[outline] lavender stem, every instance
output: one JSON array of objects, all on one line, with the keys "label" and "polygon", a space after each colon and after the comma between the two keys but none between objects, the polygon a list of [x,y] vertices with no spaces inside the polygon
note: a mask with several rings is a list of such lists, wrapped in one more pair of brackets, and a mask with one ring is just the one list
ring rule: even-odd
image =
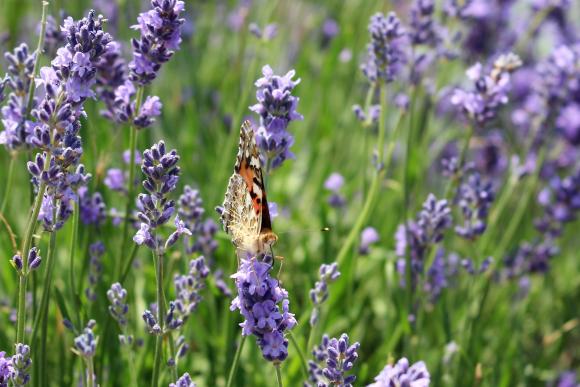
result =
[{"label": "lavender stem", "polygon": [[13,153],[8,166],[8,173],[6,183],[6,187],[4,192],[4,196],[2,200],[2,204],[0,208],[0,212],[4,215],[12,187],[13,179],[14,166],[16,161],[17,155],[17,153]]},{"label": "lavender stem", "polygon": [[[130,218],[131,208],[133,204],[135,172],[135,156],[137,140],[137,127],[133,124],[130,128],[130,141],[129,145],[130,157],[128,166],[129,174],[127,192],[127,200],[125,210],[125,216],[123,225],[122,244],[120,252],[120,256],[117,262],[117,277],[121,276],[124,265],[123,264],[127,247],[130,222]],[[142,103],[144,92],[144,87],[140,86],[137,90],[136,94],[135,111],[139,111]]]},{"label": "lavender stem", "polygon": [[163,342],[163,336],[165,321],[165,302],[163,288],[163,261],[164,257],[157,247],[153,254],[156,272],[156,286],[157,316],[157,320],[161,329],[161,333],[157,335],[156,340],[153,375],[152,378],[152,386],[154,387],[158,386],[161,362],[163,354],[162,346]]},{"label": "lavender stem", "polygon": [[74,307],[76,317],[76,321],[79,327],[81,325],[80,310],[80,305],[78,293],[76,291],[75,282],[75,278],[74,259],[75,259],[79,222],[79,213],[80,209],[77,201],[75,201],[73,205],[72,224],[72,233],[70,242],[69,253],[69,283],[72,300]]},{"label": "lavender stem", "polygon": [[41,27],[40,33],[38,41],[37,48],[35,52],[35,60],[32,74],[33,80],[30,84],[28,94],[28,99],[27,104],[26,115],[29,116],[31,112],[34,98],[34,94],[35,86],[34,78],[36,77],[38,70],[40,58],[40,54],[43,49],[44,40],[45,36],[47,20],[47,10],[49,3],[48,1],[43,1],[42,4]]},{"label": "lavender stem", "polygon": [[277,381],[279,387],[283,387],[281,372],[280,367],[280,363],[275,363],[274,366],[276,371]]},{"label": "lavender stem", "polygon": [[235,354],[233,362],[231,366],[227,382],[226,387],[231,387],[232,385],[234,376],[238,366],[241,353],[246,340],[247,336],[242,335],[241,339]]}]

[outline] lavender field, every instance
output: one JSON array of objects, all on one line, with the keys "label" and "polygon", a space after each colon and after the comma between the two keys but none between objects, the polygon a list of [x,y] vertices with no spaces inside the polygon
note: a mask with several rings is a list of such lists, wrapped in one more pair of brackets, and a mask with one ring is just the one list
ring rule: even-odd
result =
[{"label": "lavender field", "polygon": [[346,386],[401,387],[448,386],[580,386],[580,25],[580,3],[576,0],[309,0],[287,1],[243,0],[214,1],[172,0],[0,0],[0,386],[218,386]]}]

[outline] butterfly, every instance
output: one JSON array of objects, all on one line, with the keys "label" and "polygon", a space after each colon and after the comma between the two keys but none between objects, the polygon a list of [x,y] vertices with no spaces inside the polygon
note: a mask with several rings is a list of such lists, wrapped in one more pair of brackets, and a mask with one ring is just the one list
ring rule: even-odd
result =
[{"label": "butterfly", "polygon": [[278,239],[277,235],[273,232],[264,183],[259,153],[256,143],[254,132],[249,121],[245,121],[241,126],[238,152],[233,174],[230,178],[222,207],[219,212],[224,231],[230,235],[233,243],[237,250],[239,257],[242,252],[253,256],[270,252],[272,246]]}]

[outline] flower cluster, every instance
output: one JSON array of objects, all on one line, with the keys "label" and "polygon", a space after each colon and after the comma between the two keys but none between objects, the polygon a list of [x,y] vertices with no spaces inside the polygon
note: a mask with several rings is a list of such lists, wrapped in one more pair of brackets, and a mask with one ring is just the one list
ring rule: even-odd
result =
[{"label": "flower cluster", "polygon": [[379,235],[375,228],[371,227],[367,227],[362,230],[360,238],[359,253],[361,255],[368,255],[370,251],[370,246],[375,243],[379,241]]},{"label": "flower cluster", "polygon": [[209,268],[206,266],[204,257],[200,257],[189,262],[189,271],[186,275],[176,274],[174,277],[174,283],[176,300],[170,303],[170,312],[167,317],[167,326],[173,329],[177,328],[185,323],[187,319],[196,309],[202,299],[200,292],[205,288],[205,280],[209,274]]},{"label": "flower cluster", "polygon": [[108,310],[111,315],[118,323],[122,327],[127,326],[127,316],[129,309],[126,299],[127,299],[127,291],[123,288],[121,284],[117,282],[111,285],[111,288],[107,292],[107,297],[110,303]]},{"label": "flower cluster", "polygon": [[296,320],[293,314],[289,312],[289,303],[287,291],[279,286],[279,282],[270,276],[271,263],[255,257],[249,256],[242,258],[238,271],[232,276],[235,280],[238,293],[237,297],[232,301],[230,310],[238,309],[246,320],[240,324],[244,337],[251,334],[255,335],[263,356],[267,361],[280,362],[285,360],[288,355],[288,341],[284,336],[285,331],[293,328],[296,324]]},{"label": "flower cluster", "polygon": [[385,366],[385,367],[374,380],[376,381],[367,387],[382,387],[401,386],[426,387],[430,385],[430,374],[424,362],[420,361],[411,365],[406,358],[402,358],[393,365],[389,364]]},{"label": "flower cluster", "polygon": [[[41,265],[42,259],[39,251],[37,247],[32,247],[28,253],[28,271],[32,271],[36,269]],[[14,266],[19,274],[21,274],[24,268],[24,265],[22,257],[19,253],[13,256],[12,261],[13,266]]]},{"label": "flower cluster", "polygon": [[188,229],[192,232],[192,236],[184,238],[187,253],[191,254],[196,252],[208,257],[211,257],[217,247],[217,243],[214,238],[217,231],[217,226],[214,221],[210,218],[203,221],[203,216],[205,212],[202,199],[198,190],[192,188],[186,184],[183,192],[178,201],[178,215]]},{"label": "flower cluster", "polygon": [[96,352],[96,348],[98,340],[98,337],[94,334],[93,330],[97,323],[93,320],[89,320],[86,326],[83,330],[81,334],[74,339],[74,347],[73,351],[79,356],[85,358],[89,358],[94,356]]},{"label": "flower cluster", "polygon": [[144,245],[153,250],[163,251],[174,244],[182,234],[192,235],[179,218],[175,218],[176,231],[169,236],[164,245],[156,234],[156,229],[169,221],[175,210],[175,201],[169,199],[168,194],[175,190],[179,177],[180,169],[177,165],[179,158],[175,149],[167,152],[163,140],[143,152],[143,159],[141,169],[145,177],[143,186],[147,192],[138,195],[138,205],[140,210],[137,216],[141,222],[140,227],[133,239],[137,244]]},{"label": "flower cluster", "polygon": [[142,13],[138,16],[138,24],[131,27],[140,32],[140,39],[132,39],[133,53],[133,60],[129,63],[130,75],[131,80],[141,86],[148,85],[156,78],[161,65],[169,60],[181,42],[181,27],[184,21],[179,15],[184,11],[184,2],[179,0],[152,0],[151,5],[152,9],[146,12]]},{"label": "flower cluster", "polygon": [[192,380],[189,374],[190,373],[184,373],[175,383],[171,383],[170,382],[169,387],[196,387],[196,385]]},{"label": "flower cluster", "polygon": [[563,230],[564,225],[575,220],[580,209],[580,170],[563,178],[555,177],[550,181],[549,185],[542,190],[539,195],[538,200],[543,207],[544,211],[541,217],[535,221],[535,225],[538,231],[551,238],[555,238],[560,236]]},{"label": "flower cluster", "polygon": [[349,346],[349,336],[344,332],[339,339],[334,338],[330,338],[326,335],[323,336],[321,344],[314,348],[312,353],[315,360],[309,360],[309,382],[305,385],[310,386],[325,387],[336,386],[352,387],[356,377],[355,375],[347,375],[347,372],[351,371],[358,357],[357,349],[361,346],[357,341]]},{"label": "flower cluster", "polygon": [[257,88],[256,95],[258,103],[249,108],[260,116],[260,122],[256,134],[257,144],[262,154],[262,164],[266,166],[267,172],[280,166],[286,159],[295,157],[290,149],[294,142],[294,138],[287,130],[289,123],[296,120],[302,120],[303,116],[296,111],[299,98],[292,95],[292,91],[301,80],[292,81],[296,71],[292,70],[283,76],[275,75],[271,67],[267,65],[262,68],[263,77],[254,82]]},{"label": "flower cluster", "polygon": [[340,191],[344,184],[344,177],[338,173],[334,172],[324,181],[324,188],[330,191],[331,195],[329,196],[328,201],[329,205],[335,208],[339,208],[345,205],[346,201]]},{"label": "flower cluster", "polygon": [[411,259],[411,271],[414,277],[423,272],[427,252],[443,239],[443,233],[452,226],[451,210],[446,200],[439,200],[432,194],[429,195],[424,204],[415,221],[408,221],[406,225],[400,225],[397,230],[395,237],[396,241],[396,253],[400,258],[397,262],[397,266],[399,273],[404,274],[406,269],[406,262],[404,258],[408,247]]},{"label": "flower cluster", "polygon": [[44,87],[44,96],[32,113],[33,117],[37,119],[38,123],[27,137],[27,141],[45,153],[37,154],[35,160],[28,163],[28,169],[35,185],[44,184],[48,185],[39,217],[47,230],[55,230],[61,227],[72,212],[72,201],[77,199],[77,190],[88,182],[90,175],[85,174],[84,167],[79,163],[83,150],[79,133],[80,127],[80,117],[84,115],[83,104],[86,99],[95,96],[92,88],[95,83],[96,65],[111,40],[111,36],[102,30],[103,20],[101,16],[96,19],[93,10],[88,16],[76,22],[69,18],[65,19],[63,28],[66,38],[66,45],[58,49],[57,56],[52,62],[50,67],[43,67],[40,71],[41,79],[38,83]]},{"label": "flower cluster", "polygon": [[102,261],[102,257],[105,252],[105,246],[101,241],[97,241],[89,246],[89,258],[88,281],[88,285],[85,290],[85,294],[88,300],[92,302],[96,301],[97,297],[96,290],[102,275],[103,268]]},{"label": "flower cluster", "polygon": [[464,179],[459,188],[455,199],[463,217],[463,223],[455,227],[456,233],[462,237],[467,239],[472,240],[483,234],[486,228],[486,221],[491,204],[494,199],[494,193],[491,182],[483,182],[481,176],[478,172],[474,171]]},{"label": "flower cluster", "polygon": [[371,40],[367,47],[367,61],[361,66],[363,73],[368,79],[372,83],[379,81],[392,82],[397,74],[401,65],[405,60],[405,55],[402,49],[403,39],[405,34],[401,26],[401,22],[393,11],[386,16],[380,12],[374,15],[370,18],[369,31]]},{"label": "flower cluster", "polygon": [[12,383],[16,386],[23,386],[29,383],[30,377],[30,371],[32,363],[30,347],[26,344],[17,343],[15,346],[15,354],[11,358],[12,372],[11,379]]},{"label": "flower cluster", "polygon": [[8,72],[4,80],[0,80],[0,103],[2,99],[3,90],[7,85],[11,92],[8,96],[8,103],[0,109],[1,119],[4,129],[0,133],[0,144],[4,145],[8,150],[14,151],[22,149],[26,149],[30,147],[27,138],[32,129],[33,124],[27,117],[28,94],[33,75],[36,54],[30,53],[26,44],[21,44],[15,48],[13,53],[6,53],[5,57],[8,63]]},{"label": "flower cluster", "polygon": [[85,225],[90,225],[101,226],[106,220],[106,205],[100,192],[96,192],[90,195],[87,187],[80,187],[78,190],[79,201],[80,219]]},{"label": "flower cluster", "polygon": [[415,0],[410,12],[409,36],[413,45],[418,45],[423,44],[432,46],[436,44],[438,39],[435,23],[433,19],[435,8],[434,0]]},{"label": "flower cluster", "polygon": [[459,88],[455,90],[451,98],[451,103],[459,107],[462,112],[473,124],[479,128],[483,127],[489,122],[494,119],[501,106],[508,102],[508,94],[510,87],[510,74],[523,64],[517,55],[511,53],[498,57],[493,64],[493,67],[489,74],[484,73],[483,67],[479,62],[467,70],[467,76],[475,85],[475,91],[466,91]]},{"label": "flower cluster", "polygon": [[329,264],[321,264],[319,271],[319,281],[316,282],[314,288],[310,290],[309,295],[314,307],[310,319],[310,325],[313,326],[317,323],[320,311],[319,309],[322,303],[325,302],[329,295],[328,290],[328,284],[337,280],[341,274],[338,270],[338,266],[336,262]]},{"label": "flower cluster", "polygon": [[10,357],[6,357],[4,352],[0,352],[0,387],[8,387],[8,383],[10,380],[13,372],[12,369],[12,363]]}]

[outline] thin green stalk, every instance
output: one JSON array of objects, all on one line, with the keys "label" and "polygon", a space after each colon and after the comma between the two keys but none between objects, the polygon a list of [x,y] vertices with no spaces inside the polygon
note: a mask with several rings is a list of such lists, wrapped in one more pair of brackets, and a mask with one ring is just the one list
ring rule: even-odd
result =
[{"label": "thin green stalk", "polygon": [[[371,211],[376,196],[377,196],[379,187],[387,165],[386,165],[374,175],[369,191],[369,192],[358,218],[337,255],[337,259],[336,260],[339,266],[342,266],[352,246],[356,240]],[[377,163],[382,163],[384,154],[384,143],[386,128],[386,122],[385,117],[387,104],[386,89],[382,84],[380,88],[381,100],[381,113],[379,119],[379,132],[377,144],[378,150]]]},{"label": "thin green stalk", "polygon": [[246,340],[247,336],[242,336],[240,342],[240,343],[236,351],[233,362],[231,366],[227,382],[226,387],[231,387],[232,385],[234,376],[238,367],[239,362],[241,353]]},{"label": "thin green stalk", "polygon": [[87,368],[87,387],[94,387],[94,369],[93,358],[89,356],[86,360]]},{"label": "thin green stalk", "polygon": [[[410,238],[407,225],[408,213],[410,205],[409,173],[410,157],[412,151],[413,127],[414,110],[417,94],[417,86],[413,86],[409,108],[409,123],[407,133],[406,147],[404,167],[403,186],[404,193],[403,196],[403,212],[405,239],[410,241]],[[407,244],[405,251],[405,273],[406,289],[405,293],[406,301],[406,309],[401,315],[401,324],[403,327],[410,328],[409,323],[409,317],[412,313],[413,307],[413,294],[414,292],[412,280],[412,265],[410,252],[409,250],[410,246]]]},{"label": "thin green stalk", "polygon": [[[131,385],[133,387],[138,387],[138,381],[136,372],[137,368],[135,365],[135,358],[134,353],[129,344],[125,346],[126,351],[125,352],[127,356],[128,364],[127,364],[129,369]],[[123,335],[128,338],[127,326],[123,326],[122,329]]]},{"label": "thin green stalk", "polygon": [[34,97],[35,84],[34,79],[37,75],[40,58],[40,54],[42,51],[44,42],[47,20],[47,10],[49,2],[43,0],[42,5],[41,28],[36,50],[35,60],[32,75],[32,79],[29,87],[26,114],[28,118],[31,112],[33,103]]},{"label": "thin green stalk", "polygon": [[39,328],[42,329],[41,342],[40,349],[40,373],[42,380],[47,380],[46,369],[46,346],[47,340],[46,333],[48,318],[48,309],[50,293],[52,288],[52,275],[54,267],[54,256],[56,244],[56,232],[52,231],[50,236],[46,262],[45,265],[45,273],[43,285],[43,289],[39,308],[39,312],[35,316],[31,338],[31,344],[35,344]]},{"label": "thin green stalk", "polygon": [[2,202],[0,209],[0,213],[5,213],[6,208],[11,191],[13,181],[14,169],[17,157],[17,153],[12,153],[10,161],[8,167],[8,173],[6,181],[6,185]]},{"label": "thin green stalk", "polygon": [[76,319],[77,326],[81,326],[80,310],[81,304],[80,306],[79,296],[76,291],[75,280],[75,273],[74,264],[76,256],[76,250],[78,234],[79,222],[79,214],[80,210],[78,202],[74,202],[73,206],[72,223],[72,231],[69,249],[69,283],[71,295],[74,307],[74,312]]},{"label": "thin green stalk", "polygon": [[274,366],[276,371],[276,375],[277,379],[278,387],[283,387],[282,378],[280,367],[280,363],[275,363]]},{"label": "thin green stalk", "polygon": [[161,362],[163,354],[163,350],[162,350],[165,315],[165,307],[163,287],[163,266],[164,254],[159,251],[157,248],[153,254],[156,272],[156,290],[157,312],[157,321],[161,330],[161,334],[157,335],[156,340],[153,375],[152,378],[152,386],[154,387],[158,386]]},{"label": "thin green stalk", "polygon": [[[475,131],[473,125],[469,125],[468,132],[461,150],[459,162],[458,167],[461,175],[461,170],[464,166],[469,148],[470,143]],[[450,180],[446,188],[444,195],[445,198],[450,198],[460,179],[460,175],[450,179]]]},{"label": "thin green stalk", "polygon": [[[23,262],[23,268],[20,274],[18,289],[18,303],[17,322],[16,343],[22,343],[24,338],[25,314],[25,298],[28,273],[28,253],[31,247],[33,237],[45,190],[46,190],[46,184],[42,179],[33,206],[32,211],[27,224],[25,236],[21,253]],[[46,162],[45,171],[50,163]],[[48,154],[47,160],[50,156]]]},{"label": "thin green stalk", "polygon": [[[133,206],[134,198],[135,165],[137,138],[138,131],[136,125],[131,125],[130,132],[130,138],[129,147],[130,155],[128,168],[129,176],[127,184],[127,199],[125,209],[125,215],[123,226],[122,241],[120,253],[120,256],[117,260],[116,275],[118,278],[121,274],[121,271],[124,266],[126,249],[127,249],[129,230],[130,224],[131,224],[129,215]],[[140,108],[143,99],[144,91],[144,87],[140,87],[137,89],[136,96],[135,111],[138,112]]]},{"label": "thin green stalk", "polygon": [[301,363],[301,366],[305,379],[307,379],[309,374],[308,369],[308,367],[306,359],[302,350],[298,344],[291,330],[288,332],[288,336],[290,339],[290,341],[296,350],[300,359]]}]

